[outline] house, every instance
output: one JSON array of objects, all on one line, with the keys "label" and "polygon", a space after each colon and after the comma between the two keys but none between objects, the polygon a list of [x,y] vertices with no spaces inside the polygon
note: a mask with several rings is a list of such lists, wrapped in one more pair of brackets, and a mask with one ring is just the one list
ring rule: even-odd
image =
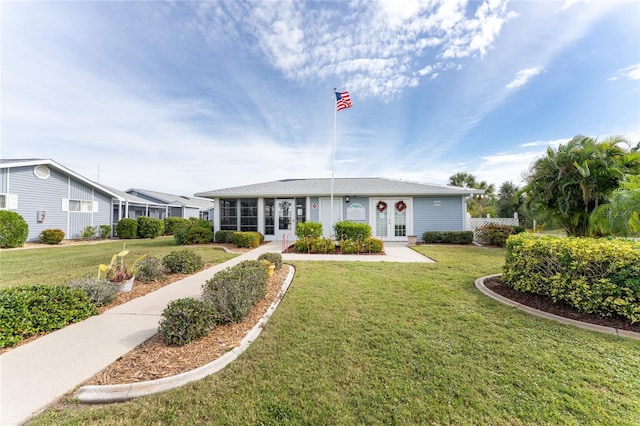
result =
[{"label": "house", "polygon": [[136,219],[141,216],[145,216],[160,219],[165,219],[168,215],[170,207],[168,204],[156,203],[148,200],[105,185],[101,185],[120,197],[117,199],[113,199],[113,224],[117,223],[121,218],[129,218]]},{"label": "house", "polygon": [[213,212],[214,204],[211,200],[197,197],[190,197],[148,190],[144,189],[130,188],[124,192],[146,200],[157,203],[165,204],[169,206],[167,216],[172,217],[176,217],[189,218],[193,217],[208,220],[210,220]]},{"label": "house", "polygon": [[419,241],[425,231],[446,231],[466,230],[466,199],[476,194],[483,194],[481,190],[382,178],[320,178],[316,179],[288,179],[197,193],[194,196],[212,199],[216,207],[213,220],[215,230],[258,231],[265,235],[266,240],[294,240],[297,223],[309,221],[322,223],[324,235],[328,238],[333,232],[333,226],[337,221],[346,220],[368,224],[372,227],[373,235],[386,241],[407,241],[409,235],[416,235]]},{"label": "house", "polygon": [[66,239],[80,238],[83,230],[88,226],[112,225],[112,200],[119,197],[114,192],[80,175],[50,159],[0,159],[0,209],[6,209],[17,212],[24,218],[29,227],[28,241],[38,241],[41,230],[50,229],[63,229]]}]

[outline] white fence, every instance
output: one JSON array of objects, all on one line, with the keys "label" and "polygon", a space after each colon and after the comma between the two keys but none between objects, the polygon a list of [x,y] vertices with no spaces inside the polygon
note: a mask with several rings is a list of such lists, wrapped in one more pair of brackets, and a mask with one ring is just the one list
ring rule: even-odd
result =
[{"label": "white fence", "polygon": [[488,216],[485,218],[471,218],[467,212],[467,230],[470,230],[474,232],[474,240],[476,240],[476,230],[481,227],[490,224],[504,225],[511,226],[519,226],[518,214],[514,213],[514,218],[492,218]]}]

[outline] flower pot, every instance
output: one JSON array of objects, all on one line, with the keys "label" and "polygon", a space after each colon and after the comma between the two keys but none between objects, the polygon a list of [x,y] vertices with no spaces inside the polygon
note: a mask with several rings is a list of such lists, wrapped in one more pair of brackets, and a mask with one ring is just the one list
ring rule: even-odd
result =
[{"label": "flower pot", "polygon": [[409,246],[413,246],[416,245],[417,236],[413,235],[409,235],[408,237],[407,235],[408,240],[408,244]]},{"label": "flower pot", "polygon": [[135,278],[136,277],[133,277],[128,280],[122,282],[116,283],[118,292],[128,292],[132,290],[133,285]]}]

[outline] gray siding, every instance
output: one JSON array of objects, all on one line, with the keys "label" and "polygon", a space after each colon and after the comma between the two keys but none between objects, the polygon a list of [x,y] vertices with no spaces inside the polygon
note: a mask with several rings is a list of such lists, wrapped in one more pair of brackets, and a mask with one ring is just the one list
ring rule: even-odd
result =
[{"label": "gray siding", "polygon": [[[50,167],[51,175],[46,179],[38,179],[33,173],[33,165],[9,169],[9,192],[18,195],[18,207],[17,211],[27,222],[29,226],[28,241],[38,241],[41,230],[50,229],[61,229],[66,233],[65,238],[69,238],[68,231],[67,213],[62,211],[62,198],[68,198],[68,176]],[[41,210],[47,211],[46,220],[42,223],[37,222],[37,213]]]},{"label": "gray siding", "polygon": [[[309,221],[314,222],[320,222],[319,209],[319,197],[310,197]],[[313,207],[314,204],[318,207],[314,209]]]},{"label": "gray siding", "polygon": [[6,193],[7,191],[7,178],[8,170],[6,169],[0,169],[0,193]]},{"label": "gray siding", "polygon": [[199,208],[195,208],[185,207],[184,210],[184,218],[188,218],[187,219],[192,217],[197,218],[199,218]]},{"label": "gray siding", "polygon": [[[464,229],[463,206],[462,208],[463,197],[435,197],[414,197],[413,202],[413,209],[414,233],[418,238],[418,240],[422,240],[422,234],[426,231],[459,231]],[[436,205],[439,200],[440,206]]]},{"label": "gray siding", "polygon": [[[111,197],[104,193],[95,191],[92,187],[78,181],[50,166],[50,176],[46,179],[39,179],[33,173],[33,166],[27,166],[7,169],[2,170],[8,172],[9,192],[18,195],[18,207],[17,211],[27,222],[29,226],[28,241],[38,241],[40,232],[46,229],[63,229],[66,239],[80,238],[82,230],[87,226],[111,225]],[[62,199],[98,201],[98,212],[62,212]],[[38,211],[46,211],[46,218],[44,222],[38,222]]]}]

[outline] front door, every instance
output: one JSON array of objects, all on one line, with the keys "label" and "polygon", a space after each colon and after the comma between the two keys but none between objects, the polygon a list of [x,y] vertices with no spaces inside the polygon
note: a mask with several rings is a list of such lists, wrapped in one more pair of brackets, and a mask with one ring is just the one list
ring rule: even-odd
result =
[{"label": "front door", "polygon": [[277,199],[276,202],[277,222],[276,239],[284,239],[291,240],[295,239],[295,204],[293,199]]},{"label": "front door", "polygon": [[407,226],[408,222],[407,217],[411,201],[407,199],[380,199],[378,200],[372,199],[373,205],[370,210],[375,212],[375,217],[372,224],[375,236],[385,241],[407,241]]}]

